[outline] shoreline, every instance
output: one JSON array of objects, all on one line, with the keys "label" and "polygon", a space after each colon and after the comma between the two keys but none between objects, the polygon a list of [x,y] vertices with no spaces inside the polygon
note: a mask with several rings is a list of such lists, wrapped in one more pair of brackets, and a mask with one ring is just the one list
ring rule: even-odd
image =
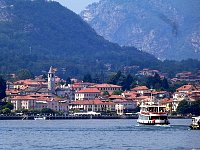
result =
[{"label": "shoreline", "polygon": [[[91,116],[87,115],[89,116],[45,116],[46,118],[46,120],[65,120],[82,119],[138,119],[138,116]],[[0,116],[0,120],[35,120],[33,119],[37,116]],[[193,117],[189,116],[168,116],[169,119],[190,119]]]},{"label": "shoreline", "polygon": [[[45,116],[46,118],[46,120],[66,120],[81,119],[136,119],[139,117],[135,116]],[[0,120],[35,120],[33,119],[37,116],[25,116],[27,117],[21,116],[0,116]]]}]

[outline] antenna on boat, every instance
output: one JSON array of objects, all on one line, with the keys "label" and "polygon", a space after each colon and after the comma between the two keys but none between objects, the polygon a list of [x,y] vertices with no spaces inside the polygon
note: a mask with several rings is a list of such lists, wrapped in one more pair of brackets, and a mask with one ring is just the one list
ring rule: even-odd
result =
[{"label": "antenna on boat", "polygon": [[152,94],[153,90],[153,87],[151,85],[150,91],[151,93],[150,98],[150,102],[153,103],[153,92]]}]

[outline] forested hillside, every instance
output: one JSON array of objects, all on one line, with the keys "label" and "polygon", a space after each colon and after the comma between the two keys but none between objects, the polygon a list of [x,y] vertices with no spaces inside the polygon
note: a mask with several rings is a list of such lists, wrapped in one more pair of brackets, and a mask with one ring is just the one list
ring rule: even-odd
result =
[{"label": "forested hillside", "polygon": [[47,70],[51,65],[59,69],[57,70],[65,70],[70,75],[76,76],[88,72],[98,72],[107,70],[108,66],[109,66],[111,70],[117,70],[126,65],[130,65],[149,66],[158,63],[158,60],[153,56],[140,51],[133,47],[129,48],[123,47],[123,48],[118,45],[109,42],[102,37],[96,34],[94,30],[76,14],[56,2],[41,0],[30,1],[26,0],[0,0],[0,72],[5,74],[14,72],[22,68],[28,69],[35,74],[41,73],[42,70]]}]

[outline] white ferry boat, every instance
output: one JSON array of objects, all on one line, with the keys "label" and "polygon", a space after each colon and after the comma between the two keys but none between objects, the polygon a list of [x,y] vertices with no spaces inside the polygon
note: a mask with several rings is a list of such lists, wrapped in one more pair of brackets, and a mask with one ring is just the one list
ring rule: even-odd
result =
[{"label": "white ferry boat", "polygon": [[137,121],[137,123],[142,124],[151,125],[155,125],[157,124],[162,125],[166,125],[170,124],[169,120],[168,119],[168,115],[166,111],[166,107],[164,106],[158,105],[160,104],[155,104],[151,102],[152,103],[145,103],[147,104],[142,103],[140,107],[140,112],[138,112],[138,117],[139,117]]},{"label": "white ferry boat", "polygon": [[192,117],[192,123],[189,127],[192,129],[200,129],[200,116],[196,117]]}]

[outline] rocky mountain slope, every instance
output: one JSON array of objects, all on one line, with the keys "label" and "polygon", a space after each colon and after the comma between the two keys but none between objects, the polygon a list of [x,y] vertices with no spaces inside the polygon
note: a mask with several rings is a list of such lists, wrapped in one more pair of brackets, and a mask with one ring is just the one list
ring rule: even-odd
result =
[{"label": "rocky mountain slope", "polygon": [[100,2],[90,5],[80,14],[82,18],[90,24],[97,32],[108,40],[122,45],[130,46],[134,46],[143,51],[150,53],[154,55],[160,59],[172,59],[179,60],[183,59],[192,58],[200,59],[200,0],[100,0]]},{"label": "rocky mountain slope", "polygon": [[96,34],[94,30],[76,14],[56,2],[43,0],[0,0],[0,73],[7,73],[15,71],[22,68],[26,68],[30,70],[34,73],[41,73],[42,70],[46,70],[51,66],[57,67],[60,70],[66,70],[68,75],[75,76],[89,72],[106,71],[107,66],[111,66],[111,70],[116,70],[126,65],[133,65],[148,66],[159,61],[151,55],[142,52],[133,47],[131,48],[121,47],[118,45],[109,42],[102,37]]}]

